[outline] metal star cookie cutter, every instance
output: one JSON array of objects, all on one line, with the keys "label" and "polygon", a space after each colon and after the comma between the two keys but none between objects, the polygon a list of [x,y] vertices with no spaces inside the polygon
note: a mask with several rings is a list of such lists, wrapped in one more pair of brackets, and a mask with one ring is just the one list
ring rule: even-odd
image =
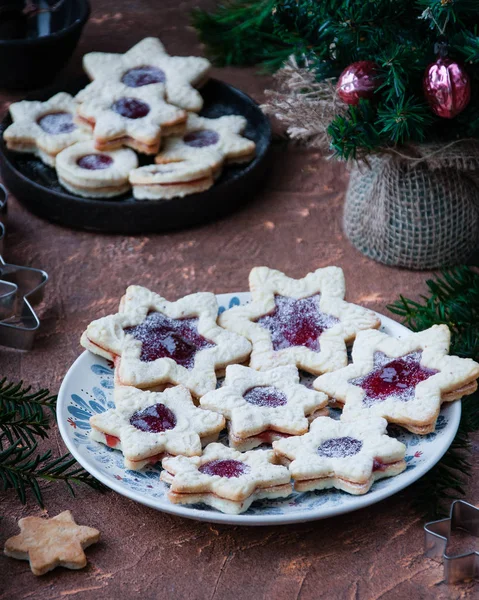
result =
[{"label": "metal star cookie cutter", "polygon": [[443,561],[444,567],[444,576],[446,583],[454,584],[469,579],[473,579],[479,576],[479,550],[473,550],[466,553],[455,555],[447,555],[447,548],[452,532],[458,529],[466,532],[475,537],[479,537],[479,508],[461,500],[456,500],[451,504],[450,517],[428,523],[424,526],[425,534],[426,556]]},{"label": "metal star cookie cutter", "polygon": [[2,256],[3,250],[3,244],[6,232],[3,218],[6,212],[8,194],[5,188],[0,183],[0,345],[25,350],[31,349],[36,332],[40,326],[40,322],[31,305],[42,301],[44,285],[48,279],[47,273],[42,270],[5,263]]}]

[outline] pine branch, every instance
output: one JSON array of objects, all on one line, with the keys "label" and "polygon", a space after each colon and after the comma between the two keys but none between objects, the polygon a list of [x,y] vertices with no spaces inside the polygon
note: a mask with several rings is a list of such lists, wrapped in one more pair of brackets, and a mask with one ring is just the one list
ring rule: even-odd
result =
[{"label": "pine branch", "polygon": [[331,147],[337,157],[345,160],[356,159],[360,158],[358,150],[366,151],[370,151],[380,144],[380,133],[376,126],[376,114],[370,102],[362,99],[357,106],[350,106],[346,115],[337,115],[328,128],[327,131],[331,139]]},{"label": "pine branch", "polygon": [[0,490],[15,489],[21,502],[25,505],[28,489],[32,492],[39,505],[44,508],[42,491],[39,485],[39,480],[50,481],[63,481],[67,486],[70,492],[75,495],[73,485],[83,483],[94,489],[101,491],[105,489],[103,485],[82,468],[77,466],[76,460],[68,454],[52,460],[50,450],[42,454],[37,452],[37,443],[29,448],[22,445],[22,440],[18,439],[5,450],[0,451]]},{"label": "pine branch", "polygon": [[433,118],[427,105],[413,97],[406,97],[403,95],[379,108],[377,118],[378,123],[382,126],[380,133],[384,139],[395,144],[400,144],[409,140],[422,141],[426,138],[426,132],[429,125],[433,122]]},{"label": "pine branch", "polygon": [[[451,353],[463,357],[479,360],[479,273],[470,267],[465,266],[442,272],[442,276],[426,281],[430,296],[422,296],[420,302],[409,300],[403,297],[388,307],[391,312],[401,317],[404,323],[415,332],[426,329],[435,324],[447,323],[451,331]],[[462,400],[462,414],[457,434],[449,449],[439,463],[416,484],[418,505],[433,518],[447,514],[450,500],[465,495],[465,488],[472,471],[470,460],[471,448],[469,434],[479,430],[479,391]]]},{"label": "pine branch", "polygon": [[192,13],[192,24],[197,29],[201,41],[207,45],[209,53],[213,61],[219,66],[234,65],[249,65],[264,63],[272,70],[278,69],[291,53],[291,49],[274,32],[272,13],[276,2],[272,0],[230,0],[217,6],[216,12],[209,12],[199,9],[194,9]]}]

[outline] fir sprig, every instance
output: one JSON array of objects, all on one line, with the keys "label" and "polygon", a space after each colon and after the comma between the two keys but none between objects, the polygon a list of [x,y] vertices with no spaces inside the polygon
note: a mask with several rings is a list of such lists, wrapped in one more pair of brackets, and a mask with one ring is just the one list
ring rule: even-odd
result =
[{"label": "fir sprig", "polygon": [[74,458],[67,454],[54,459],[50,450],[42,453],[38,452],[38,439],[47,439],[50,426],[50,421],[44,412],[44,408],[55,414],[56,396],[51,395],[49,391],[45,389],[34,392],[30,386],[24,386],[23,382],[13,383],[3,378],[0,382],[0,490],[15,489],[22,504],[26,502],[27,490],[30,489],[38,503],[43,507],[43,498],[39,481],[63,481],[74,495],[73,484],[83,483],[95,489],[102,490],[104,486],[77,464]]},{"label": "fir sprig", "polygon": [[[447,323],[451,331],[451,353],[463,357],[479,360],[479,273],[474,269],[464,266],[443,273],[442,276],[426,281],[430,294],[422,297],[420,302],[409,300],[403,297],[388,307],[390,311],[401,317],[404,323],[415,332],[426,329],[435,324]],[[447,514],[449,501],[465,495],[465,487],[471,474],[470,452],[471,446],[469,435],[479,429],[479,391],[462,400],[462,414],[457,434],[449,449],[439,463],[417,483],[417,503],[433,518]]]},{"label": "fir sprig", "polygon": [[18,440],[0,452],[0,484],[3,490],[15,489],[21,502],[25,504],[28,488],[32,491],[36,500],[40,506],[44,507],[42,491],[39,484],[39,480],[50,481],[63,481],[74,496],[75,494],[73,485],[82,483],[98,490],[104,489],[102,484],[88,473],[76,463],[75,459],[68,454],[52,459],[51,449],[41,454],[37,452],[37,444],[27,447],[22,445],[21,440]]}]

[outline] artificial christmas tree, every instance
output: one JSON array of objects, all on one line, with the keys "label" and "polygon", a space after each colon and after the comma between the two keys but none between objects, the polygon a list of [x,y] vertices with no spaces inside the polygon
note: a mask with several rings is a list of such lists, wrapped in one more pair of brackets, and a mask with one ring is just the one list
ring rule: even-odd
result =
[{"label": "artificial christmas tree", "polygon": [[479,189],[476,180],[479,159],[479,3],[473,0],[374,0],[367,2],[360,0],[293,0],[248,2],[235,0],[219,7],[215,13],[195,12],[194,22],[204,42],[223,63],[238,64],[259,62],[274,70],[278,68],[279,90],[269,93],[266,108],[286,124],[291,135],[313,145],[326,145],[338,158],[350,161],[352,170],[344,217],[345,231],[355,246],[368,255],[382,262],[416,268],[429,268],[464,262],[474,250],[479,238]]}]

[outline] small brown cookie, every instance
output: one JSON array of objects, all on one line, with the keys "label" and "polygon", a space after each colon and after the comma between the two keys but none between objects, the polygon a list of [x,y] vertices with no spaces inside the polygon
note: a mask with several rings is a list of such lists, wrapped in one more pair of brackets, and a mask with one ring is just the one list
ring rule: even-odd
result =
[{"label": "small brown cookie", "polygon": [[35,517],[27,517],[19,520],[19,525],[21,533],[8,539],[5,544],[4,552],[7,556],[22,560],[29,560],[32,572],[36,575],[42,575],[58,566],[62,566],[71,569],[81,569],[88,563],[83,549],[99,541],[100,533],[97,529],[85,526],[78,526],[73,519],[71,512],[67,510],[50,519]]}]

